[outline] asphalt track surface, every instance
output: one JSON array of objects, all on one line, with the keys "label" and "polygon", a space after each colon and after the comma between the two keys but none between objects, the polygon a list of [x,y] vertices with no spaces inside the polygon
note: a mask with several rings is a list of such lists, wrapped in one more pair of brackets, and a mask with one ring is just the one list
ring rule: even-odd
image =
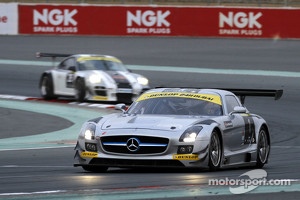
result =
[{"label": "asphalt track surface", "polygon": [[[204,170],[182,170],[144,169],[138,170],[113,168],[104,174],[87,173],[80,168],[73,168],[74,145],[80,126],[84,120],[115,111],[98,109],[84,108],[68,104],[34,101],[0,100],[0,159],[0,199],[154,199],[158,198],[191,199],[252,199],[256,198],[299,199],[300,159],[299,108],[300,93],[299,82],[299,62],[300,40],[260,40],[185,38],[79,37],[32,36],[0,36],[0,94],[39,97],[38,82],[41,72],[51,67],[26,64],[24,62],[39,61],[35,57],[35,52],[82,53],[97,53],[114,55],[120,58],[126,64],[150,79],[152,87],[165,86],[244,88],[283,89],[285,95],[278,101],[268,98],[246,98],[246,106],[252,112],[262,115],[269,123],[272,134],[272,148],[269,162],[264,169],[268,172],[267,180],[291,180],[292,184],[288,186],[260,186],[252,191],[242,195],[234,195],[229,192],[229,186],[208,186],[209,179],[235,179],[252,168],[235,168],[212,172]],[[188,72],[192,69],[210,69],[206,72]],[[159,71],[156,66],[168,67],[169,71]],[[215,69],[225,73],[219,74],[213,73]],[[174,72],[181,67],[180,72]]]}]

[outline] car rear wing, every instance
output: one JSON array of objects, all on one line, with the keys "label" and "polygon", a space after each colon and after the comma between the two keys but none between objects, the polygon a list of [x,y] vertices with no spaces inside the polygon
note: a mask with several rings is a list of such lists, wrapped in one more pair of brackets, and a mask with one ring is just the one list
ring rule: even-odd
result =
[{"label": "car rear wing", "polygon": [[[274,100],[277,100],[281,98],[283,94],[283,90],[281,89],[276,90],[270,89],[244,89],[226,88],[211,88],[209,89],[213,89],[224,90],[229,91],[240,97],[240,102],[241,100],[242,105],[244,105],[246,96],[252,96],[269,97],[274,97]],[[197,89],[202,89],[200,88],[188,87],[184,87],[182,88]],[[155,87],[158,88],[165,88],[163,87]],[[177,86],[176,88],[178,88]],[[205,89],[207,89],[206,87]]]},{"label": "car rear wing", "polygon": [[[282,89],[278,90],[266,89],[236,89],[228,88],[226,89],[222,89],[229,91],[233,93],[237,96],[239,96],[242,104],[244,105],[246,96],[252,96],[269,97],[274,97],[274,100],[277,100],[281,98],[283,94],[283,90]],[[220,87],[219,89],[221,89]]]},{"label": "car rear wing", "polygon": [[37,58],[46,57],[48,57],[52,58],[53,66],[54,68],[55,66],[55,59],[58,57],[68,57],[72,55],[73,54],[66,54],[50,53],[45,53],[37,52],[36,55]]},{"label": "car rear wing", "polygon": [[50,57],[55,59],[57,57],[67,57],[73,55],[71,54],[64,54],[50,53],[45,53],[37,52],[36,55],[37,58],[44,57]]}]

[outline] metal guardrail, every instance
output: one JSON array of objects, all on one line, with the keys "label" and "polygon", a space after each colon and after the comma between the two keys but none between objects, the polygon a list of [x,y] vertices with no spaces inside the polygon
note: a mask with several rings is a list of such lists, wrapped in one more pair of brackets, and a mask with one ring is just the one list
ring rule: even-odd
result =
[{"label": "metal guardrail", "polygon": [[73,4],[122,4],[151,5],[193,5],[198,6],[196,5],[203,6],[257,6],[262,7],[260,6],[271,7],[296,7],[300,6],[300,0],[0,0],[0,3],[7,3],[11,2],[20,3],[50,3]]}]

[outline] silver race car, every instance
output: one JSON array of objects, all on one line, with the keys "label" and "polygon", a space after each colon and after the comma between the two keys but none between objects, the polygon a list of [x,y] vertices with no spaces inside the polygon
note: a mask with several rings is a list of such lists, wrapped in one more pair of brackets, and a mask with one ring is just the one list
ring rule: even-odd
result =
[{"label": "silver race car", "polygon": [[67,57],[52,69],[44,72],[41,76],[39,86],[42,97],[47,100],[62,97],[75,97],[77,101],[81,102],[86,100],[101,101],[121,101],[125,103],[130,103],[144,91],[149,89],[148,79],[141,75],[130,72],[118,58],[105,55],[83,54],[68,55],[64,54],[37,53],[37,57],[51,57],[54,59],[57,57]]},{"label": "silver race car", "polygon": [[77,141],[74,166],[81,166],[84,170],[98,172],[106,171],[110,167],[178,167],[209,168],[213,170],[233,166],[254,166],[261,168],[267,163],[270,150],[270,131],[266,122],[261,116],[250,113],[243,105],[246,96],[269,96],[279,99],[284,91],[278,90],[208,89],[176,88],[155,88],[147,91],[137,98],[127,110],[125,104],[119,104],[115,106],[123,112],[111,114],[87,121],[82,127]]}]

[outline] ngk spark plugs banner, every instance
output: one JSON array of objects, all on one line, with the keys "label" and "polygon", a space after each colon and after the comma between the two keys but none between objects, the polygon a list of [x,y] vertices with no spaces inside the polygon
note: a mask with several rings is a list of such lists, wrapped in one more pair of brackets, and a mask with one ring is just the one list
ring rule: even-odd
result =
[{"label": "ngk spark plugs banner", "polygon": [[171,7],[149,6],[124,6],[70,5],[31,5],[21,4],[19,7],[19,34],[51,34],[86,35],[146,36],[175,36],[232,37],[269,38],[273,37],[290,38],[300,38],[300,28],[299,24],[300,14],[300,9],[282,8],[233,8],[225,7],[221,8],[213,7]]},{"label": "ngk spark plugs banner", "polygon": [[15,3],[0,3],[0,34],[5,34],[14,35],[18,34],[18,5]]}]

